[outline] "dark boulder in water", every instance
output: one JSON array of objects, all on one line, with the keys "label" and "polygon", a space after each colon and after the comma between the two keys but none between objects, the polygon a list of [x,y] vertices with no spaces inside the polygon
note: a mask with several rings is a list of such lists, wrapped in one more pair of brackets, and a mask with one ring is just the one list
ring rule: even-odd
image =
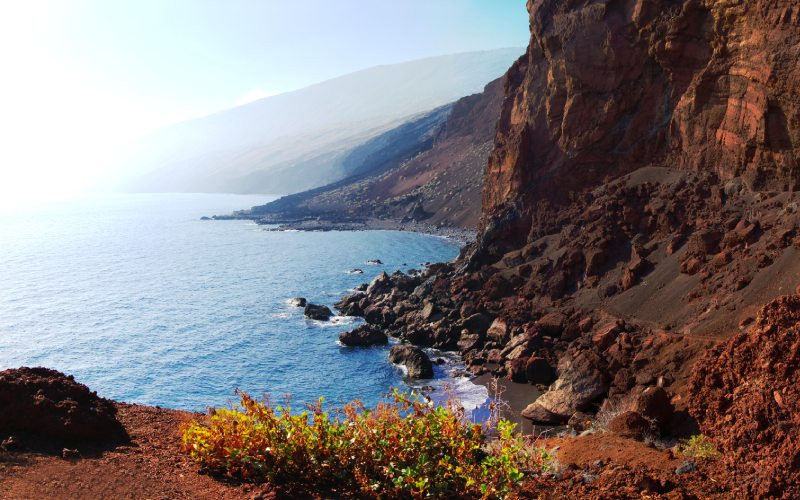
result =
[{"label": "dark boulder in water", "polygon": [[378,345],[384,345],[388,343],[388,337],[380,328],[367,324],[359,327],[353,330],[340,334],[339,339],[342,344],[353,347],[366,347]]},{"label": "dark boulder in water", "polygon": [[99,397],[86,386],[75,381],[73,377],[51,369],[21,367],[0,372],[0,432],[4,438],[11,434],[23,434],[39,439],[46,439],[48,443],[56,447],[66,444],[78,446],[87,445],[115,445],[130,441],[128,435],[116,416],[116,408],[111,401]]},{"label": "dark boulder in water", "polygon": [[398,345],[391,348],[389,358],[392,363],[403,365],[406,367],[408,377],[423,379],[433,378],[433,367],[431,361],[425,352],[420,348],[408,345]]},{"label": "dark boulder in water", "polygon": [[381,265],[384,263],[379,259],[372,259],[367,261],[366,260],[366,264],[373,265]]},{"label": "dark boulder in water", "polygon": [[304,311],[304,315],[309,318],[314,320],[325,321],[329,320],[333,314],[331,310],[327,306],[308,303],[305,307]]},{"label": "dark boulder in water", "polygon": [[305,307],[307,304],[307,299],[306,299],[302,297],[298,297],[290,300],[290,304],[293,306],[298,307]]}]

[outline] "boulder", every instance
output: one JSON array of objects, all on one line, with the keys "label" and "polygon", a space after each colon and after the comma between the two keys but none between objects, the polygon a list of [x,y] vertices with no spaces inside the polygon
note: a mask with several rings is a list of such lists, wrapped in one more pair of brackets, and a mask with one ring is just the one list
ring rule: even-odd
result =
[{"label": "boulder", "polygon": [[341,333],[339,337],[340,342],[346,346],[361,347],[365,347],[377,345],[384,345],[388,343],[388,336],[379,328],[369,324],[362,325],[351,331]]},{"label": "boulder", "polygon": [[388,292],[391,288],[392,285],[390,276],[385,272],[381,272],[380,274],[373,279],[368,286],[366,290],[366,295],[373,298],[378,295]]},{"label": "boulder", "polygon": [[365,308],[363,316],[369,325],[370,324],[387,326],[394,322],[395,318],[394,312],[390,308],[373,305]]},{"label": "boulder", "polygon": [[536,324],[543,335],[555,338],[560,337],[563,330],[566,319],[565,315],[561,312],[555,311],[545,315],[536,322]]},{"label": "boulder", "polygon": [[519,383],[523,383],[527,382],[526,369],[526,359],[517,358],[517,359],[508,360],[505,365],[506,371],[508,378],[514,382]]},{"label": "boulder", "polygon": [[389,360],[393,363],[403,365],[407,368],[407,376],[410,378],[424,379],[433,378],[433,366],[427,354],[420,348],[408,345],[396,345],[391,348],[389,355]]},{"label": "boulder", "polygon": [[654,421],[657,428],[662,433],[667,431],[674,413],[674,409],[669,396],[665,389],[657,386],[653,386],[647,388],[634,396],[630,410],[638,413],[644,417]]},{"label": "boulder", "polygon": [[327,306],[307,303],[304,310],[304,315],[309,318],[314,320],[325,321],[329,320],[333,313]]},{"label": "boulder", "polygon": [[22,433],[48,439],[56,445],[71,444],[78,446],[89,444],[115,445],[129,441],[127,433],[116,417],[116,408],[112,402],[98,396],[84,385],[77,382],[72,377],[51,369],[23,367],[0,372],[0,430],[4,433]]},{"label": "boulder", "polygon": [[[558,371],[560,376],[550,387],[548,391],[540,396],[526,411],[529,414],[537,415],[542,413],[537,408],[545,409],[548,413],[558,417],[557,421],[565,421],[577,411],[584,410],[607,391],[606,377],[601,373],[593,359],[584,353],[578,353],[574,355],[567,353],[559,361]],[[546,421],[531,419],[537,422],[550,424],[555,423],[551,417]]]},{"label": "boulder", "polygon": [[491,324],[486,333],[487,336],[491,339],[501,343],[505,343],[508,339],[509,335],[509,332],[507,324],[504,320],[500,318],[496,318]]},{"label": "boulder", "polygon": [[457,345],[459,350],[463,352],[478,348],[479,348],[483,341],[483,337],[479,334],[473,333],[466,329],[463,329],[460,334],[460,336]]},{"label": "boulder", "polygon": [[343,316],[363,316],[363,310],[359,305],[361,300],[365,298],[364,293],[356,291],[345,296],[334,304],[334,308],[338,310]]},{"label": "boulder", "polygon": [[443,316],[439,310],[433,302],[426,300],[425,299],[422,311],[420,312],[420,316],[423,321],[431,323],[439,320],[443,318]]},{"label": "boulder", "polygon": [[619,435],[637,440],[641,440],[650,432],[651,428],[650,423],[640,414],[634,411],[626,411],[613,418],[608,424],[608,430]]},{"label": "boulder", "polygon": [[463,327],[471,333],[477,334],[481,336],[485,334],[492,323],[492,318],[482,313],[475,313],[463,320]]},{"label": "boulder", "polygon": [[307,303],[306,299],[302,297],[297,297],[295,298],[294,298],[289,301],[290,305],[297,307],[305,307]]},{"label": "boulder", "polygon": [[559,425],[565,423],[568,419],[561,415],[556,414],[548,410],[538,403],[534,402],[521,411],[521,416],[537,423],[548,425]]}]

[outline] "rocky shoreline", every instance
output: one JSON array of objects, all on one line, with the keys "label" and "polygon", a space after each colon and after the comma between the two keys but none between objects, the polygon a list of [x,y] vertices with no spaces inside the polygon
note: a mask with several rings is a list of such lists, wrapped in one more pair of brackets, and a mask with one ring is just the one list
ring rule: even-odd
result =
[{"label": "rocky shoreline", "polygon": [[477,236],[477,230],[468,228],[429,224],[421,221],[377,218],[331,218],[283,219],[256,217],[235,214],[231,215],[205,217],[201,220],[251,220],[260,225],[264,226],[267,231],[365,231],[376,230],[407,231],[444,238],[457,243],[463,246],[474,242]]}]

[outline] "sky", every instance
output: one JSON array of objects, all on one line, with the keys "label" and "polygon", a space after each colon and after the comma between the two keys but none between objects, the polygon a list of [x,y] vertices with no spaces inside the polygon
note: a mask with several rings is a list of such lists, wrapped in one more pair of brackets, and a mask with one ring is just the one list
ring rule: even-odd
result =
[{"label": "sky", "polygon": [[88,188],[136,139],[164,125],[201,116],[267,96],[296,89],[361,69],[437,55],[527,45],[528,29],[524,0],[19,0],[0,4],[0,199],[58,195]]}]

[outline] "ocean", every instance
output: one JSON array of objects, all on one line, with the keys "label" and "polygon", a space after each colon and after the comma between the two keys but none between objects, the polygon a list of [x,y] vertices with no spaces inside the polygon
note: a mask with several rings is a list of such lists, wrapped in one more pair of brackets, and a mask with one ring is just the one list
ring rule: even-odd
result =
[{"label": "ocean", "polygon": [[[434,401],[455,393],[469,409],[482,404],[488,396],[485,387],[473,384],[463,373],[457,357],[441,353],[449,362],[437,367],[434,381],[407,382],[399,368],[387,362],[388,348],[346,348],[337,343],[338,334],[359,324],[358,318],[337,317],[331,322],[310,321],[287,301],[298,296],[330,306],[350,289],[384,271],[420,269],[424,262],[449,261],[458,254],[458,245],[439,237],[396,231],[335,232],[271,232],[249,221],[200,221],[201,216],[226,213],[270,201],[270,196],[201,194],[146,194],[101,196],[2,210],[0,223],[0,369],[24,366],[45,366],[71,374],[104,397],[127,402],[198,411],[234,402],[234,388],[280,401],[289,393],[295,407],[323,398],[335,406],[357,398],[371,407],[392,388],[432,386]],[[367,265],[371,259],[381,259],[382,265]],[[365,274],[350,274],[355,267]]]}]

